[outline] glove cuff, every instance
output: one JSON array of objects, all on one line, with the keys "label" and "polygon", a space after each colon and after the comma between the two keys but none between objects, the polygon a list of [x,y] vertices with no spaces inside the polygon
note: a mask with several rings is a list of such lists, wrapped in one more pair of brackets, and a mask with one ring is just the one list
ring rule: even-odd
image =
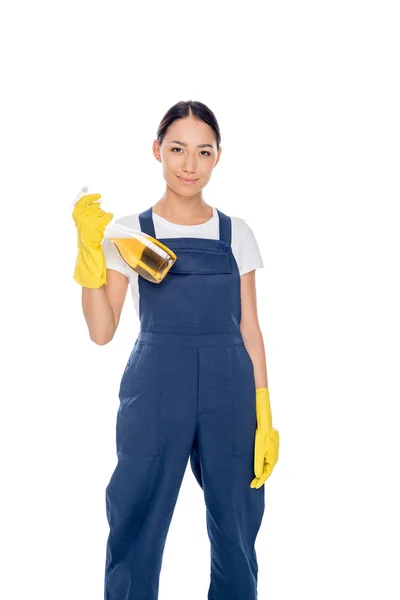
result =
[{"label": "glove cuff", "polygon": [[79,249],[75,264],[75,267],[73,277],[77,283],[84,287],[95,289],[101,288],[106,282],[106,260],[101,246],[97,251],[85,251],[82,246]]}]

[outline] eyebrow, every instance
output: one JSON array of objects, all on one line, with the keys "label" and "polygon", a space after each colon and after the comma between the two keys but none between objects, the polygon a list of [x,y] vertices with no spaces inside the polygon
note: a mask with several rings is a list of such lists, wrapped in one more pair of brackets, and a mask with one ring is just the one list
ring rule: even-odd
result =
[{"label": "eyebrow", "polygon": [[[200,144],[196,147],[199,148],[204,148],[208,147],[213,149],[213,146],[210,144]],[[176,140],[174,140],[168,143],[172,143],[179,144],[179,145],[187,147],[187,144],[184,143]]]}]

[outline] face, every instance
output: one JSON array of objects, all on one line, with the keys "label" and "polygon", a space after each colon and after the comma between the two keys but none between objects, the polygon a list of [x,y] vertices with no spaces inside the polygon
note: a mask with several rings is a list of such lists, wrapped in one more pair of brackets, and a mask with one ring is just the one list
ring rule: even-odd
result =
[{"label": "face", "polygon": [[153,150],[155,157],[163,164],[163,174],[168,186],[181,196],[191,196],[197,193],[208,184],[213,169],[219,161],[222,148],[217,151],[215,135],[211,127],[202,121],[191,117],[176,119],[168,129],[161,145],[155,140],[153,144]]}]

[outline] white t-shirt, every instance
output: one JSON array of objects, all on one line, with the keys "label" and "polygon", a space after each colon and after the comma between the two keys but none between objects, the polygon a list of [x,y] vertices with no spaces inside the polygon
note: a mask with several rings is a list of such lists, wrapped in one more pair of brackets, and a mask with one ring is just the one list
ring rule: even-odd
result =
[{"label": "white t-shirt", "polygon": [[[264,266],[258,244],[252,230],[244,220],[238,217],[230,217],[232,226],[231,243],[232,252],[236,260],[240,275],[244,275],[250,271]],[[213,216],[207,222],[197,225],[180,225],[171,222],[154,213],[153,220],[156,238],[193,237],[200,238],[219,239],[219,220],[217,210],[213,206]],[[129,279],[135,309],[139,317],[139,295],[138,274],[123,260],[114,244],[104,237],[102,245],[106,260],[106,265],[108,269],[116,270],[124,274]],[[134,213],[115,220],[113,222],[140,231],[139,213]]]}]

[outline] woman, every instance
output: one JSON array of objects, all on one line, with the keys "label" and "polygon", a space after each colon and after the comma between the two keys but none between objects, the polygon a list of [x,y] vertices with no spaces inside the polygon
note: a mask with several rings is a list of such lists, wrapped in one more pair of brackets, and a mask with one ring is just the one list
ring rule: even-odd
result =
[{"label": "woman", "polygon": [[205,202],[202,194],[221,155],[219,127],[213,113],[202,102],[178,102],[164,116],[153,144],[154,157],[162,164],[166,188],[161,200],[145,211],[123,217],[115,222],[144,232],[158,239],[176,253],[178,259],[159,285],[143,278],[127,265],[103,231],[114,215],[102,211],[98,203],[99,195],[88,195],[78,202],[73,215],[78,229],[78,254],[74,277],[83,287],[83,309],[92,341],[101,344],[110,342],[117,328],[129,282],[140,323],[140,331],[125,368],[120,385],[116,437],[118,462],[106,490],[107,516],[110,528],[108,539],[105,578],[105,600],[154,600],[158,597],[159,579],[165,542],[188,459],[194,474],[203,491],[207,512],[207,526],[211,547],[211,579],[207,600],[255,600],[257,596],[257,560],[254,545],[264,511],[264,484],[278,459],[279,433],[272,427],[264,347],[257,316],[254,269],[264,266],[252,230],[243,219],[228,216]]}]

